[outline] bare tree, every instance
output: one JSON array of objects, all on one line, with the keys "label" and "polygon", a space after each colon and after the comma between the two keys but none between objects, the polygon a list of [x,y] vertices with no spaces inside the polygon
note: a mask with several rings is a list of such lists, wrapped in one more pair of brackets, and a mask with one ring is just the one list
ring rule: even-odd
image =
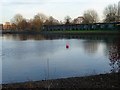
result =
[{"label": "bare tree", "polygon": [[32,22],[32,28],[38,30],[40,30],[42,26],[47,19],[47,18],[44,14],[38,13],[38,14],[34,16],[34,18]]},{"label": "bare tree", "polygon": [[16,30],[17,27],[15,23],[12,23],[11,26],[11,30]]},{"label": "bare tree", "polygon": [[117,21],[117,18],[118,8],[116,4],[112,4],[114,5],[109,5],[105,8],[104,12],[104,16],[105,16],[104,22],[113,22]]},{"label": "bare tree", "polygon": [[71,22],[74,24],[79,24],[83,23],[84,19],[84,17],[80,16],[82,17],[73,18],[75,19]]},{"label": "bare tree", "polygon": [[15,23],[14,24],[16,27],[16,29],[20,29],[21,27],[19,24],[24,20],[23,16],[21,14],[17,14],[12,18],[11,23]]},{"label": "bare tree", "polygon": [[20,14],[16,14],[11,21],[11,22],[16,24],[16,25],[24,19],[22,15]]},{"label": "bare tree", "polygon": [[65,24],[70,24],[71,22],[71,17],[70,16],[66,16],[65,19]]},{"label": "bare tree", "polygon": [[58,25],[59,23],[59,21],[51,16],[45,21],[45,23],[43,24],[50,25]]},{"label": "bare tree", "polygon": [[94,10],[88,10],[84,12],[83,17],[84,19],[82,23],[97,23],[99,20],[97,12]]},{"label": "bare tree", "polygon": [[23,19],[22,21],[18,23],[18,26],[20,30],[26,30],[27,28],[27,23],[26,19]]},{"label": "bare tree", "polygon": [[37,19],[38,19],[43,23],[47,20],[47,16],[41,13],[38,13],[37,16],[36,14],[34,18]]}]

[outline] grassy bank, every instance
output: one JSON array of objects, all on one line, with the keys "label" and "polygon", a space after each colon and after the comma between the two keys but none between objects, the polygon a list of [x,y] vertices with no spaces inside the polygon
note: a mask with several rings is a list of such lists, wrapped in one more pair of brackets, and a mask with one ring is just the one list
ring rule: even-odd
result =
[{"label": "grassy bank", "polygon": [[67,30],[65,31],[46,31],[46,33],[60,34],[120,34],[120,32],[117,30]]},{"label": "grassy bank", "polygon": [[79,88],[120,88],[119,82],[120,78],[120,73],[114,73],[110,74],[103,74],[91,76],[83,77],[75,77],[63,79],[59,79],[46,81],[40,81],[32,82],[34,81],[22,83],[6,84],[3,85],[3,89],[6,90],[10,90],[12,89],[17,90],[17,89],[21,90],[25,89],[26,90],[30,90],[30,89],[34,90],[39,88],[39,90],[43,90],[47,88],[51,88],[58,89],[63,88],[67,90],[69,89],[67,88],[71,88],[75,90],[79,90]]},{"label": "grassy bank", "polygon": [[70,30],[58,31],[60,30],[54,31],[23,31],[25,30],[21,31],[15,31],[11,30],[13,31],[10,30],[6,31],[8,30],[4,30],[3,29],[2,34],[43,34],[41,33],[46,34],[120,34],[120,31],[116,30]]}]

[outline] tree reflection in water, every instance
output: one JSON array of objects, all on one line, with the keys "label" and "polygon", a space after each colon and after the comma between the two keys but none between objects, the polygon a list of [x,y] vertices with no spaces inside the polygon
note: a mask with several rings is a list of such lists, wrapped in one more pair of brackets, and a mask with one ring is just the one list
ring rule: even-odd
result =
[{"label": "tree reflection in water", "polygon": [[118,40],[114,40],[114,41],[109,47],[109,54],[110,66],[112,67],[111,71],[112,73],[119,72],[120,72],[120,38],[116,39]]},{"label": "tree reflection in water", "polygon": [[101,42],[101,40],[104,41],[104,42],[106,45],[107,46],[105,50],[106,53],[104,54],[109,55],[110,65],[112,67],[111,72],[120,72],[120,36],[114,35],[106,36],[108,35],[69,35],[53,34],[48,34],[44,35],[38,34],[5,34],[5,35],[3,34],[2,36],[7,39],[18,40],[47,40],[51,39],[49,40],[54,39],[79,39],[84,40],[83,45],[84,50],[87,54],[94,55],[96,55],[94,54],[98,51],[99,47],[99,42]]},{"label": "tree reflection in water", "polygon": [[3,38],[4,37],[9,40],[9,39],[14,40],[19,40],[23,41],[26,40],[45,40],[46,39],[43,35],[39,34],[3,34]]},{"label": "tree reflection in water", "polygon": [[91,55],[93,55],[98,51],[99,45],[98,41],[94,40],[88,40],[84,41],[83,45],[85,52]]}]

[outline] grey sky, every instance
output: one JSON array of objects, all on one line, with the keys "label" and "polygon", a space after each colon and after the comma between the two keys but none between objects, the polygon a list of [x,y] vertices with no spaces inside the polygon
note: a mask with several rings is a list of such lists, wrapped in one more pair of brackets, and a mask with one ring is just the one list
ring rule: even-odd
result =
[{"label": "grey sky", "polygon": [[79,16],[83,16],[81,15],[83,14],[85,10],[89,9],[93,9],[97,11],[100,16],[100,18],[102,18],[102,14],[104,9],[108,4],[112,4],[116,3],[117,4],[119,0],[4,0],[0,1],[0,10],[1,10],[0,14],[0,18],[3,18],[1,19],[0,19],[0,23],[7,22],[5,21],[10,21],[12,19],[15,14],[19,13],[23,15],[24,17],[28,19],[33,18],[35,14],[39,13],[43,13],[48,16],[52,16],[59,20],[63,20],[66,15],[68,15],[72,17],[70,18],[75,18]]}]

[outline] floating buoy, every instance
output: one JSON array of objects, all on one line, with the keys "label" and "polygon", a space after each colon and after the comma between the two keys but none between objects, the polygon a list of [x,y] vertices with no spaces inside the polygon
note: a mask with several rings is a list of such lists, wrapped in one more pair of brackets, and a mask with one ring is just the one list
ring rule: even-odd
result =
[{"label": "floating buoy", "polygon": [[69,47],[68,43],[66,46],[67,50]]}]

